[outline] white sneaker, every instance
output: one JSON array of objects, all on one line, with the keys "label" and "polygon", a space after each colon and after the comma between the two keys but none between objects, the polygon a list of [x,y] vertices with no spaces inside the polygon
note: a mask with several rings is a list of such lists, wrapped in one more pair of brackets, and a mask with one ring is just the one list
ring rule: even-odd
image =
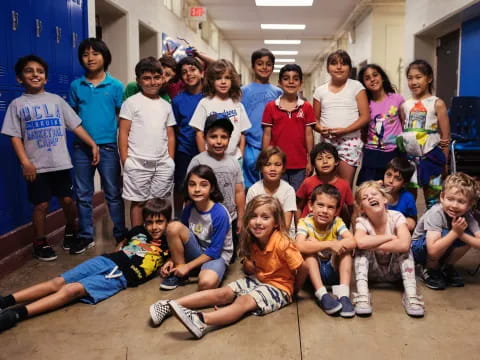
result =
[{"label": "white sneaker", "polygon": [[368,316],[372,314],[373,310],[371,304],[371,298],[369,293],[365,294],[363,294],[353,293],[353,304],[355,304],[355,312],[357,315],[364,316]]},{"label": "white sneaker", "polygon": [[172,311],[169,305],[169,301],[167,300],[160,300],[155,303],[151,305],[149,309],[151,318],[153,323],[155,326],[159,326],[163,321],[166,317],[170,315]]},{"label": "white sneaker", "polygon": [[424,315],[424,302],[422,301],[422,297],[418,295],[408,296],[404,293],[402,297],[402,303],[404,307],[406,312],[409,316],[416,317],[423,317]]},{"label": "white sneaker", "polygon": [[179,305],[178,303],[172,300],[169,304],[174,313],[177,317],[194,336],[199,339],[203,336],[207,325],[201,320],[197,312]]}]

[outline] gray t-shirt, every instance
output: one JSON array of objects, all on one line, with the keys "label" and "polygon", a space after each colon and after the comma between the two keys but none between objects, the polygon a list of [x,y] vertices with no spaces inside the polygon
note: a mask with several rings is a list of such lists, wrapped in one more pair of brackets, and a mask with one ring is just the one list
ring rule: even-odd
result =
[{"label": "gray t-shirt", "polygon": [[36,168],[37,173],[51,172],[73,168],[67,147],[65,128],[72,130],[81,125],[81,120],[70,106],[59,96],[47,92],[37,94],[25,94],[13,100],[7,110],[1,132],[6,135],[22,139],[28,158]]},{"label": "gray t-shirt", "polygon": [[221,160],[217,160],[205,151],[193,157],[187,169],[187,173],[194,167],[201,164],[210,166],[213,170],[216,176],[220,192],[223,194],[224,200],[223,204],[229,212],[231,219],[234,220],[237,218],[237,211],[235,201],[235,184],[243,184],[243,178],[242,171],[238,162],[232,155],[225,155]]},{"label": "gray t-shirt", "polygon": [[[443,210],[441,203],[437,203],[428,210],[425,213],[420,219],[416,227],[412,236],[412,241],[415,241],[421,238],[425,235],[427,231],[431,231],[442,232],[442,230],[450,230],[452,226],[451,225],[451,221]],[[474,218],[470,211],[464,216],[468,224],[467,232],[469,231],[473,234],[480,232],[480,228],[478,222]]]}]

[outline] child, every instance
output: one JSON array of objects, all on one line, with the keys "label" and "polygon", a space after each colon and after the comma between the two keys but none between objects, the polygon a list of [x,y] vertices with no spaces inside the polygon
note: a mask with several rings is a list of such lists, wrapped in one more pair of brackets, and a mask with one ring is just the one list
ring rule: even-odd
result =
[{"label": "child", "polygon": [[297,218],[306,217],[309,212],[308,202],[314,189],[321,184],[330,184],[336,187],[339,191],[341,195],[339,206],[337,208],[336,216],[342,215],[343,220],[349,225],[351,216],[353,209],[353,197],[351,189],[348,183],[343,179],[337,176],[336,170],[340,160],[339,155],[334,145],[326,142],[316,144],[310,155],[310,161],[315,170],[315,174],[305,179],[296,194],[297,200]]},{"label": "child", "polygon": [[373,181],[365,181],[357,190],[355,196],[356,203],[362,215],[356,219],[355,232],[355,238],[358,249],[355,254],[354,263],[356,282],[357,294],[354,294],[355,311],[357,315],[370,316],[372,309],[368,285],[368,281],[389,282],[403,281],[404,291],[402,303],[408,316],[419,317],[424,316],[424,308],[416,289],[415,266],[410,247],[411,237],[402,214],[393,210],[387,210],[388,195],[379,183]]},{"label": "child", "polygon": [[[309,276],[315,291],[315,295],[321,307],[327,314],[332,315],[339,312],[342,317],[353,317],[355,313],[354,308],[349,298],[350,292],[349,288],[351,279],[352,257],[351,252],[356,246],[353,236],[347,228],[341,218],[335,215],[340,204],[341,195],[337,188],[329,184],[323,184],[316,187],[312,193],[309,202],[311,214],[299,220],[295,244],[304,257],[309,270]],[[337,299],[333,297],[327,292],[325,285],[331,285],[333,294]]]},{"label": "child", "polygon": [[282,206],[284,213],[287,230],[291,228],[292,219],[297,209],[296,204],[295,189],[285,181],[280,179],[285,171],[286,157],[285,153],[277,146],[270,146],[260,152],[257,161],[257,169],[262,175],[262,179],[257,182],[248,189],[246,200],[248,204],[255,196],[262,194],[266,194],[277,198]]},{"label": "child", "polygon": [[283,91],[283,95],[267,104],[262,119],[262,124],[264,131],[262,142],[262,147],[265,149],[268,145],[279,146],[287,155],[286,171],[282,177],[297,191],[305,177],[311,174],[311,166],[308,160],[308,157],[313,147],[313,127],[315,123],[312,106],[307,102],[301,99],[298,95],[303,83],[303,75],[301,67],[295,64],[287,64],[280,69],[279,76],[279,85]]},{"label": "child", "polygon": [[368,128],[367,140],[364,146],[363,151],[362,163],[359,174],[357,178],[357,186],[367,180],[380,180],[384,177],[385,167],[390,160],[400,155],[396,143],[396,137],[402,132],[403,122],[400,109],[405,100],[400,94],[396,94],[393,86],[384,70],[379,66],[375,64],[368,64],[360,70],[358,77],[359,80],[366,89],[367,96],[369,101],[370,117]]},{"label": "child", "polygon": [[192,158],[199,153],[195,140],[195,129],[190,126],[189,123],[198,104],[203,97],[202,86],[203,88],[203,79],[204,73],[203,68],[199,61],[193,57],[186,56],[178,64],[178,71],[186,89],[175,97],[172,103],[173,110],[177,124],[176,129],[175,171],[174,175],[175,191],[175,213],[180,215],[183,205],[182,185],[185,178],[187,168]]},{"label": "child", "polygon": [[437,290],[442,290],[448,286],[459,287],[464,286],[464,282],[454,266],[466,253],[471,247],[480,248],[480,228],[478,223],[472,215],[471,209],[478,197],[478,186],[473,178],[468,175],[459,172],[448,176],[444,182],[440,196],[440,203],[433,206],[421,217],[412,236],[412,251],[416,263],[423,266],[423,278],[427,287]]},{"label": "child", "polygon": [[168,261],[162,269],[162,273],[168,274],[160,285],[160,289],[171,290],[183,284],[191,273],[199,270],[198,290],[204,290],[218,287],[232,257],[233,248],[230,217],[226,208],[219,203],[223,201],[223,196],[219,189],[215,175],[212,169],[205,165],[197,165],[190,170],[185,181],[185,199],[189,202],[182,212],[181,222],[175,221],[169,224],[167,231],[167,238],[171,252],[172,260]]},{"label": "child", "polygon": [[113,235],[118,243],[126,236],[124,203],[121,196],[120,163],[117,145],[118,115],[122,102],[123,84],[106,72],[111,62],[111,54],[106,44],[101,39],[89,38],[81,42],[78,49],[78,58],[80,63],[85,70],[85,75],[71,83],[69,99],[70,104],[80,117],[84,128],[99,146],[101,159],[98,165],[92,165],[90,148],[79,139],[75,140],[73,156],[75,180],[75,191],[77,198],[78,220],[79,226],[78,241],[73,244],[64,243],[63,248],[74,254],[95,245],[94,239],[93,214],[92,198],[94,193],[94,177],[96,169],[98,169],[110,216],[113,222]]},{"label": "child", "polygon": [[320,132],[322,139],[333,144],[336,148],[341,160],[338,167],[338,174],[352,186],[356,168],[360,163],[362,152],[363,143],[360,136],[360,129],[368,124],[369,118],[368,100],[363,85],[357,81],[349,78],[352,68],[350,56],[343,50],[337,50],[329,55],[327,59],[327,71],[332,78],[329,82],[317,88],[314,93],[313,107],[317,121],[316,131]]},{"label": "child", "polygon": [[409,182],[415,170],[414,165],[404,158],[392,158],[386,166],[383,182],[383,185],[389,195],[388,209],[401,212],[405,217],[407,226],[411,234],[415,228],[417,217],[417,212],[416,203],[413,195],[405,189],[405,185]]},{"label": "child", "polygon": [[[263,48],[253,52],[251,56],[251,64],[254,75],[254,81],[249,84],[242,87],[242,103],[253,126],[245,132],[246,142],[243,164],[243,171],[246,189],[250,188],[253,184],[260,180],[259,170],[256,166],[257,159],[262,148],[262,141],[263,131],[261,123],[264,110],[267,103],[276,99],[282,94],[282,90],[268,82],[272,74],[275,62],[275,57],[270,50]],[[287,218],[287,227],[289,222]]]},{"label": "child", "polygon": [[[278,200],[267,195],[259,195],[248,204],[244,221],[244,227],[246,231],[242,233],[241,244],[241,253],[245,260],[244,267],[248,272],[248,276],[233,282],[222,288],[198,292],[181,298],[175,301],[161,300],[150,307],[150,316],[157,327],[173,311],[179,319],[196,338],[202,338],[208,325],[227,325],[235,322],[248,313],[256,315],[264,315],[277,310],[291,303],[293,295],[301,286],[307,274],[307,270],[300,253],[290,241],[287,235],[282,209]],[[227,305],[211,312],[198,312],[188,308],[202,308],[215,305]]]},{"label": "child", "polygon": [[161,64],[153,56],[139,61],[135,68],[137,79],[141,92],[129,98],[123,103],[120,114],[119,137],[119,144],[120,158],[123,165],[123,198],[131,201],[130,216],[132,227],[142,224],[141,210],[144,202],[155,197],[169,198],[173,189],[173,184],[175,140],[174,128],[175,122],[171,105],[160,97],[158,93],[163,84]]},{"label": "child", "polygon": [[216,176],[218,183],[218,187],[223,196],[223,203],[229,212],[232,223],[232,231],[234,246],[234,254],[232,258],[232,263],[235,258],[238,240],[237,234],[241,232],[241,225],[243,220],[245,204],[245,195],[241,168],[237,160],[232,156],[227,154],[227,149],[231,140],[231,136],[234,131],[234,126],[231,121],[220,114],[215,113],[207,117],[203,133],[205,138],[204,141],[207,147],[207,151],[200,153],[192,159],[187,170],[188,172],[194,167],[201,164],[210,166],[213,170]]},{"label": "child", "polygon": [[233,126],[233,130],[226,153],[233,156],[241,162],[245,146],[245,137],[244,132],[251,127],[251,124],[244,107],[240,101],[241,94],[240,83],[240,78],[233,65],[230,61],[221,59],[208,66],[206,73],[206,83],[204,89],[205,98],[200,101],[194,113],[189,125],[196,129],[196,140],[198,151],[205,152],[205,138],[204,130],[206,118],[212,114],[218,114],[230,120]]},{"label": "child", "polygon": [[36,315],[58,309],[76,300],[89,304],[95,304],[114,295],[125,288],[138,286],[152,278],[168,256],[168,249],[164,236],[165,230],[171,215],[171,207],[168,201],[161,199],[150,199],[143,209],[144,225],[132,229],[128,235],[129,241],[123,241],[119,243],[119,250],[113,253],[97,256],[86,261],[59,276],[49,280],[0,298],[0,309],[7,309],[0,312],[0,332],[13,327],[17,322]]},{"label": "child", "polygon": [[[96,166],[100,160],[99,148],[81,125],[81,120],[62,98],[56,95],[46,92],[44,88],[48,77],[48,64],[40,57],[33,55],[29,55],[18,59],[15,65],[16,80],[25,88],[25,93],[11,102],[7,109],[2,128],[2,133],[11,137],[12,145],[21,165],[27,184],[28,197],[33,206],[33,212],[32,221],[34,230],[33,253],[36,258],[46,261],[51,261],[57,258],[56,254],[47,241],[45,228],[49,202],[52,196],[58,197],[66,219],[66,224],[64,238],[64,248],[76,245],[77,240],[75,234],[75,207],[72,197],[72,183],[69,170],[72,166],[67,146],[65,127],[70,130],[83,141],[90,150],[89,161],[92,166]],[[76,253],[85,252],[78,247]]]},{"label": "child", "polygon": [[433,81],[433,71],[430,65],[425,60],[416,60],[407,67],[407,76],[408,84],[413,96],[403,104],[402,109],[405,120],[404,131],[397,139],[400,149],[406,152],[407,156],[416,163],[416,173],[408,187],[415,189],[423,187],[426,205],[429,208],[438,201],[438,197],[441,190],[442,175],[448,156],[448,150],[450,138],[450,128],[446,105],[441,99],[432,95]]}]

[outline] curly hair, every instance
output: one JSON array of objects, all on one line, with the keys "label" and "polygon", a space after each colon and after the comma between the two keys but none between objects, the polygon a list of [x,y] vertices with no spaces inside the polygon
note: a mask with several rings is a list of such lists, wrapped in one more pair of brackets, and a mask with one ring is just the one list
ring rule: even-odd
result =
[{"label": "curly hair", "polygon": [[214,62],[207,67],[206,72],[206,82],[204,88],[204,93],[207,97],[211,98],[215,96],[216,92],[214,84],[216,80],[220,78],[224,74],[229,74],[231,78],[231,86],[228,92],[228,96],[235,101],[239,101],[241,97],[241,84],[240,77],[233,64],[229,61],[225,59],[221,59]]},{"label": "curly hair", "polygon": [[442,186],[442,193],[453,189],[467,197],[467,199],[473,203],[473,202],[477,200],[480,192],[479,186],[473,177],[461,172],[457,172],[448,176],[445,180]]}]

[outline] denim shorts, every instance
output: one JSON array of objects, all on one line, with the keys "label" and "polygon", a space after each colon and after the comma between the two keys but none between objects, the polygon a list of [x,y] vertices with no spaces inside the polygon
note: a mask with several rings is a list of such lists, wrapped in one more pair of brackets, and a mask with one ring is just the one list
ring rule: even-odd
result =
[{"label": "denim shorts", "polygon": [[[189,239],[184,245],[184,251],[185,261],[188,262],[193,260],[203,254],[205,249],[202,249],[194,233],[189,229]],[[218,275],[218,279],[222,280],[224,275],[227,268],[227,265],[223,259],[220,256],[218,259],[214,259],[202,264],[199,271],[206,270],[212,270]]]},{"label": "denim shorts", "polygon": [[[419,264],[423,266],[426,265],[428,254],[427,252],[426,233],[418,239],[411,242],[411,248],[415,263],[415,264]],[[442,258],[446,257],[456,248],[466,246],[466,243],[459,239],[456,239],[450,246],[446,251]],[[441,238],[447,235],[450,230],[448,229],[444,229],[441,234]]]},{"label": "denim shorts", "polygon": [[322,260],[319,258],[318,260],[321,278],[324,285],[338,285],[340,282],[339,275],[337,271],[335,269],[331,261],[332,260]]},{"label": "denim shorts", "polygon": [[80,283],[85,289],[88,295],[80,299],[80,301],[90,304],[95,304],[114,295],[127,287],[127,281],[124,275],[123,276],[119,270],[115,271],[117,275],[109,276],[116,267],[116,264],[111,260],[102,256],[97,256],[82,263],[60,275],[60,276],[64,278],[66,284],[75,283]]}]

